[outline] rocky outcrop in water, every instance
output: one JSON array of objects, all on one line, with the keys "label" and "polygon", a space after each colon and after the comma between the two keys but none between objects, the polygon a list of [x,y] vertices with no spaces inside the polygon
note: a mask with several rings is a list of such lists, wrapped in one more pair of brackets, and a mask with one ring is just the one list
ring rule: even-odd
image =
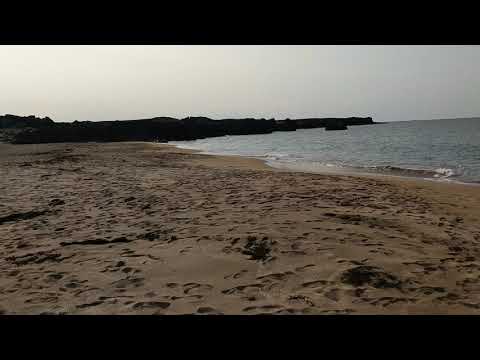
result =
[{"label": "rocky outcrop in water", "polygon": [[101,121],[97,122],[87,121],[68,123],[56,123],[48,118],[40,119],[33,117],[24,118],[7,115],[6,125],[17,128],[16,132],[11,134],[9,141],[18,144],[66,142],[90,142],[141,141],[156,141],[160,142],[192,140],[210,137],[229,135],[265,134],[277,131],[293,131],[304,128],[320,128],[337,124],[348,125],[365,125],[374,123],[372,118],[349,118],[337,119],[333,118],[323,119],[318,118],[310,119],[284,120],[247,118],[243,119],[227,119],[215,120],[205,117],[189,117],[182,119],[177,119],[169,117],[158,117],[149,119],[114,121]]}]

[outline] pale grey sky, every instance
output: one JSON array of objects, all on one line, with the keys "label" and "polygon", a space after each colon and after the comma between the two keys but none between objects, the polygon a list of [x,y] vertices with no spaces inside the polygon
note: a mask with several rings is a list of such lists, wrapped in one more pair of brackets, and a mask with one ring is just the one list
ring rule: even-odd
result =
[{"label": "pale grey sky", "polygon": [[0,46],[0,114],[10,114],[49,116],[55,121],[132,119],[159,116],[183,117],[187,116],[232,117],[298,118],[303,117],[356,116],[371,116],[378,121],[383,121],[480,116],[480,46]]}]

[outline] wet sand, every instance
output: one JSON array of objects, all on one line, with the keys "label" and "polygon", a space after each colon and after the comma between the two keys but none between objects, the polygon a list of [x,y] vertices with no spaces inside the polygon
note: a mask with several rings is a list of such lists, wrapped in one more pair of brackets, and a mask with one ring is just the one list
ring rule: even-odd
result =
[{"label": "wet sand", "polygon": [[205,155],[164,145],[137,143],[0,145],[0,312],[7,314],[389,314],[480,314],[480,191],[479,187],[388,177],[308,174],[276,170],[255,159]]}]

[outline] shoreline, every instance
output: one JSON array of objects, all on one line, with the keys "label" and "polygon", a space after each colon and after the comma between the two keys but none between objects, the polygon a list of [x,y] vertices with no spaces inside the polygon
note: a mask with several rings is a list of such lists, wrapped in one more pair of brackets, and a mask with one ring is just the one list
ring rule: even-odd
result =
[{"label": "shoreline", "polygon": [[267,168],[277,170],[275,171],[326,175],[336,175],[343,176],[383,178],[397,180],[410,180],[437,184],[466,186],[469,187],[475,187],[480,186],[480,182],[465,182],[447,179],[426,178],[418,176],[398,175],[379,172],[364,172],[351,170],[355,168],[349,167],[350,168],[329,167],[324,165],[318,166],[323,169],[319,171],[307,170],[303,170],[285,165],[284,167],[276,166],[269,164],[269,160],[263,158],[259,156],[253,156],[233,154],[229,154],[211,153],[201,150],[170,143],[151,143],[158,145],[165,145],[197,154],[209,156],[213,156],[239,158],[251,159],[261,161]]},{"label": "shoreline", "polygon": [[[316,175],[324,177],[354,179],[364,179],[383,182],[389,184],[406,188],[427,197],[439,203],[446,204],[446,199],[450,199],[455,194],[462,194],[464,199],[468,198],[480,204],[480,193],[477,187],[480,184],[449,182],[445,182],[414,177],[389,175],[390,174],[363,174],[351,172],[327,172],[323,173],[315,172],[300,171],[289,169],[280,169],[269,165],[266,160],[253,157],[238,155],[230,155],[208,154],[196,149],[190,149],[182,148],[174,144],[163,144],[151,143],[157,146],[160,145],[185,153],[199,155],[206,158],[196,160],[194,164],[201,164],[213,167],[220,167],[235,168],[251,170],[259,170],[296,175],[294,174]],[[461,210],[463,216],[471,215]],[[476,211],[480,211],[480,207],[476,207]],[[457,209],[457,204],[453,206]],[[451,206],[448,210],[452,211]]]},{"label": "shoreline", "polygon": [[[449,182],[445,182],[414,177],[389,175],[390,174],[363,174],[351,172],[330,172],[320,173],[276,168],[267,164],[267,160],[252,157],[237,155],[230,155],[208,154],[196,149],[190,149],[182,148],[174,144],[163,143],[165,144],[151,143],[156,146],[160,145],[187,154],[193,154],[201,156],[193,163],[205,165],[212,167],[227,168],[234,168],[250,170],[259,170],[293,175],[298,174],[310,175],[331,178],[338,178],[366,180],[371,180],[403,187],[419,193],[432,199],[440,203],[446,204],[445,199],[449,199],[456,194],[465,194],[464,199],[468,198],[480,204],[480,192],[478,191],[477,184]],[[469,216],[469,214],[462,211],[463,215]],[[476,207],[476,211],[480,211],[480,207]]]}]

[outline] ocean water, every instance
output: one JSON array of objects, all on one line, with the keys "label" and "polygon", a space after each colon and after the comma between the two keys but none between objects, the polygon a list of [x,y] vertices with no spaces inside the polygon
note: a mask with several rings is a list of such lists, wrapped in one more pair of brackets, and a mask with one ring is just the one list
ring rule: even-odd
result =
[{"label": "ocean water", "polygon": [[374,125],[352,126],[346,131],[326,131],[322,128],[312,129],[302,129],[292,132],[278,132],[262,135],[227,136],[180,142],[170,142],[180,147],[194,149],[210,154],[237,155],[252,157],[266,160],[270,166],[308,172],[340,172],[375,173],[402,176],[411,176],[440,181],[450,181],[470,183],[480,183],[480,118],[472,119],[456,119],[392,122]]}]

